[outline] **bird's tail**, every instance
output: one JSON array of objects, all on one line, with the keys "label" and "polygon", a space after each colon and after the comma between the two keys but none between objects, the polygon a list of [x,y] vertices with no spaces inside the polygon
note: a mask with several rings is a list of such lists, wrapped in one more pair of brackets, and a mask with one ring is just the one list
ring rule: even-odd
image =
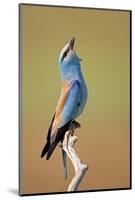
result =
[{"label": "bird's tail", "polygon": [[[46,160],[50,160],[49,159],[51,156],[57,144],[57,142],[54,142],[52,145],[48,140],[47,142],[43,149],[41,154],[41,158],[42,158],[46,155]],[[45,154],[47,153],[47,155]]]},{"label": "bird's tail", "polygon": [[66,152],[62,149],[62,156],[64,168],[64,177],[66,180],[67,176],[67,156]]},{"label": "bird's tail", "polygon": [[51,156],[57,144],[56,140],[52,145],[50,142],[49,148],[47,153],[46,160],[50,160],[49,159]]},{"label": "bird's tail", "polygon": [[47,142],[43,149],[41,154],[41,158],[44,157],[47,152],[48,152],[50,144],[48,140]]}]

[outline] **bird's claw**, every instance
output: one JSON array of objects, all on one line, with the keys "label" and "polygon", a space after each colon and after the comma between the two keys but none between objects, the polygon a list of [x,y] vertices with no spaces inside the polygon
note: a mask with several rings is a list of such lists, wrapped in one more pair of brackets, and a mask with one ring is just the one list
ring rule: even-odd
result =
[{"label": "bird's claw", "polygon": [[74,120],[73,120],[70,125],[69,130],[72,137],[74,133],[74,130],[81,127],[80,123]]},{"label": "bird's claw", "polygon": [[58,145],[61,149],[63,146],[62,142],[59,142]]},{"label": "bird's claw", "polygon": [[[68,146],[68,142],[70,134],[72,136],[73,136],[75,131],[75,129],[80,128],[81,127],[80,123],[74,120],[73,120],[70,125],[68,130],[69,132],[69,134],[67,136],[67,140],[65,145],[66,145],[67,148]],[[63,144],[64,146],[63,142],[64,141],[60,142],[59,141],[58,146],[61,148],[63,148]]]}]

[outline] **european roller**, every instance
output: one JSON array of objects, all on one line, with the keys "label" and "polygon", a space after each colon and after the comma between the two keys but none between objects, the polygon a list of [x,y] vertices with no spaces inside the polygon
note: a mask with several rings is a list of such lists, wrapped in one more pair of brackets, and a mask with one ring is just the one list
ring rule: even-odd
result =
[{"label": "european roller", "polygon": [[[63,143],[64,136],[66,132],[67,131],[71,129],[71,127],[74,129],[80,126],[80,125],[75,119],[81,114],[84,109],[87,99],[87,89],[86,85],[81,69],[80,63],[81,59],[76,54],[74,46],[75,42],[75,38],[73,37],[66,45],[61,51],[59,58],[59,63],[61,79],[61,94],[52,119],[48,132],[45,146],[44,147],[41,154],[41,157],[44,157],[46,153],[46,160],[48,160],[52,154],[55,148],[59,142]],[[64,169],[65,179],[67,175],[66,162],[66,152],[62,149],[64,165]]]}]

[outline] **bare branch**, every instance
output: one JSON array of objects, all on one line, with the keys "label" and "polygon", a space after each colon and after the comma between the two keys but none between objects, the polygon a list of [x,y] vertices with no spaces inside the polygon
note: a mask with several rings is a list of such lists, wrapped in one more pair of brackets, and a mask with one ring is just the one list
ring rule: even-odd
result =
[{"label": "bare branch", "polygon": [[74,168],[75,174],[71,182],[68,187],[68,190],[66,191],[76,191],[80,184],[80,183],[84,176],[88,168],[89,167],[85,164],[82,164],[80,160],[73,147],[77,140],[77,137],[71,135],[71,131],[67,131],[65,134],[63,142],[63,146],[62,147],[67,154],[72,163]]}]

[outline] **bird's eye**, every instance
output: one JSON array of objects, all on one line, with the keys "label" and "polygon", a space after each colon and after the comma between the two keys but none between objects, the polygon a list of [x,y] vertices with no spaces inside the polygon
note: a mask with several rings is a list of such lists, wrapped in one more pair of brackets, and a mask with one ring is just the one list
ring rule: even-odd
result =
[{"label": "bird's eye", "polygon": [[62,62],[63,60],[67,55],[69,50],[69,47],[64,53],[62,57]]}]

